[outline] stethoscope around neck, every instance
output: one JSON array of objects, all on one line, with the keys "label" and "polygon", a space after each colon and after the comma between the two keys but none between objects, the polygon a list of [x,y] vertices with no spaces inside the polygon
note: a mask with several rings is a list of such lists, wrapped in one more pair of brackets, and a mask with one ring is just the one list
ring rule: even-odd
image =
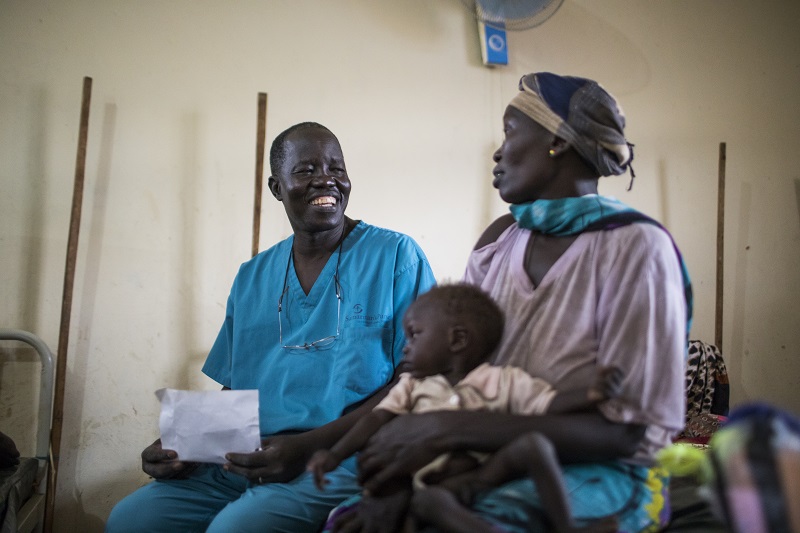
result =
[{"label": "stethoscope around neck", "polygon": [[279,298],[278,305],[279,343],[283,349],[292,350],[308,350],[327,347],[334,343],[340,334],[341,326],[341,313],[342,295],[341,286],[339,280],[339,269],[341,260],[342,248],[345,236],[344,231],[339,242],[338,247],[336,267],[334,277],[335,295],[337,299],[337,322],[336,333],[308,343],[304,343],[300,345],[287,345],[283,344],[282,335],[282,301],[284,296],[288,291],[288,274],[293,255],[293,243],[288,257],[281,294]]}]

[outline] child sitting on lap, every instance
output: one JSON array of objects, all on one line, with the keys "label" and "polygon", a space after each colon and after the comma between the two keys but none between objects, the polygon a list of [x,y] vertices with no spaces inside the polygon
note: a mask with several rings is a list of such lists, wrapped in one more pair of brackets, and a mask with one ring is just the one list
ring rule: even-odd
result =
[{"label": "child sitting on lap", "polygon": [[[362,449],[371,436],[397,415],[445,410],[486,410],[519,414],[561,413],[589,409],[598,403],[618,394],[622,376],[617,368],[600,368],[592,387],[567,391],[556,391],[545,381],[531,376],[519,368],[491,366],[487,361],[501,339],[504,319],[500,310],[491,298],[478,287],[465,284],[454,284],[436,287],[418,297],[405,314],[403,324],[407,342],[403,350],[406,372],[373,411],[365,416],[330,449],[316,451],[306,469],[313,472],[317,486],[323,490],[326,473],[336,468],[343,460]],[[486,454],[445,454],[414,474],[415,495],[410,512],[419,519],[444,531],[497,531],[466,508],[477,492],[530,474],[546,502],[546,516],[556,531],[616,531],[616,520],[612,518],[591,523],[585,528],[577,527],[572,519],[555,452],[547,439],[539,433],[530,433],[515,440],[484,462]]]}]

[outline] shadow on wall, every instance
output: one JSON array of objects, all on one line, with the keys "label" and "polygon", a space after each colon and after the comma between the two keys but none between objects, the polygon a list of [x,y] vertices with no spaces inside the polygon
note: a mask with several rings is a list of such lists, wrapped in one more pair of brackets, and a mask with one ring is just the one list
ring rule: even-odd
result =
[{"label": "shadow on wall", "polygon": [[476,19],[461,0],[451,0],[447,2],[431,2],[423,1],[409,2],[379,2],[363,3],[358,6],[358,14],[382,29],[397,35],[404,41],[413,42],[415,46],[424,47],[434,45],[446,35],[444,28],[449,23],[442,18],[452,18],[462,22],[464,41],[453,43],[453,46],[468,46],[469,66],[482,67],[480,44]]},{"label": "shadow on wall", "polygon": [[741,353],[729,353],[725,355],[729,372],[729,376],[732,386],[732,397],[737,397],[735,403],[743,403],[751,400],[745,389],[742,378],[744,365],[742,360],[750,354],[744,336],[745,327],[746,293],[748,273],[749,253],[749,233],[751,225],[752,195],[752,186],[747,182],[742,183],[739,209],[740,217],[737,224],[737,233],[734,245],[736,250],[734,271],[736,275],[736,279],[733,284],[734,288],[733,303],[730,307],[732,311],[732,336],[730,346],[741,347]]},{"label": "shadow on wall", "polygon": [[[443,9],[444,3],[423,1],[416,1],[412,9],[406,2],[376,2],[362,3],[358,5],[358,11],[373,20],[375,25],[399,35],[404,39],[411,39],[417,43],[426,44],[425,41],[431,41],[443,33],[436,30],[443,25],[437,18]],[[463,10],[460,0],[450,0],[445,16],[459,16],[459,10]]]},{"label": "shadow on wall", "polygon": [[45,187],[48,182],[45,178],[45,149],[48,139],[46,118],[49,113],[47,91],[43,88],[39,88],[33,93],[29,112],[32,117],[32,122],[27,138],[39,140],[29,149],[28,176],[26,182],[31,188],[27,197],[27,215],[22,218],[28,227],[26,233],[28,241],[24,247],[28,256],[23,255],[26,266],[20,271],[24,273],[20,290],[22,306],[21,313],[21,323],[33,331],[39,330],[34,320],[38,314],[36,306],[39,301],[40,284],[42,279],[41,266],[43,265],[42,252],[46,242],[45,235],[45,217],[40,215],[45,205],[46,193]]},{"label": "shadow on wall", "polygon": [[665,159],[659,159],[657,165],[657,183],[660,202],[660,212],[658,215],[658,220],[666,227],[670,227],[668,202],[669,194],[669,182],[667,170],[667,164]]},{"label": "shadow on wall", "polygon": [[[198,306],[199,284],[198,270],[205,266],[197,259],[200,254],[198,248],[204,241],[197,236],[203,229],[203,221],[197,206],[202,205],[202,192],[203,180],[199,179],[200,167],[199,162],[203,123],[198,112],[188,112],[181,117],[181,153],[182,169],[179,186],[179,196],[182,200],[179,207],[180,229],[175,246],[181,251],[178,268],[171,269],[173,275],[179,276],[170,285],[181,289],[175,294],[177,298],[174,304],[181,318],[178,323],[176,339],[180,346],[192,346],[197,338],[196,323],[196,310]],[[179,380],[185,379],[185,372],[180,372]],[[193,359],[195,354],[186,354]],[[177,384],[171,387],[178,388]]]},{"label": "shadow on wall", "polygon": [[[509,32],[509,64],[520,71],[533,72],[550,69],[557,69],[563,55],[569,50],[569,62],[572,72],[559,72],[560,74],[575,75],[591,78],[600,81],[614,81],[613,95],[621,100],[624,95],[636,93],[649,85],[651,80],[651,67],[644,54],[629,38],[605,21],[596,17],[591,11],[571,2],[565,2],[555,14],[539,26],[519,32]],[[580,39],[580,44],[573,41],[566,48],[563,41],[570,36]],[[614,58],[613,62],[606,61],[598,62],[597,57]],[[583,46],[585,53],[576,53],[576,47]]]},{"label": "shadow on wall", "polygon": [[[70,497],[65,500],[63,499],[56,507],[55,513],[54,528],[55,531],[65,531],[70,528],[63,527],[68,523],[73,525],[80,524],[80,531],[87,533],[102,533],[105,528],[105,522],[100,517],[86,512],[83,504],[82,493],[77,488],[73,488]],[[67,521],[60,522],[59,517],[66,513],[70,515]]]},{"label": "shadow on wall", "polygon": [[[65,377],[66,383],[65,387],[69,392],[64,401],[64,428],[74,428],[64,435],[60,452],[61,458],[59,463],[58,484],[62,489],[57,492],[54,524],[80,524],[81,530],[89,533],[103,530],[103,520],[84,511],[81,492],[74,485],[81,476],[78,452],[86,447],[81,443],[90,437],[89,432],[95,432],[96,428],[86,428],[83,413],[87,383],[89,354],[91,349],[92,324],[96,323],[95,308],[98,291],[98,283],[106,223],[107,201],[116,126],[117,104],[106,104],[103,109],[96,181],[92,195],[84,195],[94,200],[91,210],[83,210],[91,214],[91,218],[85,225],[88,229],[85,240],[87,250],[85,264],[82,268],[84,273],[80,309],[73,311],[78,323],[77,336],[70,369]],[[73,485],[65,490],[64,483]]]},{"label": "shadow on wall", "polygon": [[[506,213],[508,205],[500,198],[499,193],[493,186],[493,176],[490,171],[486,174],[486,179],[481,182],[481,196],[483,200],[481,215],[478,220],[475,221],[476,225],[475,231],[478,236],[482,235],[483,231],[495,220],[498,212]],[[492,157],[499,145],[484,146],[484,158],[490,170],[494,165]]]}]

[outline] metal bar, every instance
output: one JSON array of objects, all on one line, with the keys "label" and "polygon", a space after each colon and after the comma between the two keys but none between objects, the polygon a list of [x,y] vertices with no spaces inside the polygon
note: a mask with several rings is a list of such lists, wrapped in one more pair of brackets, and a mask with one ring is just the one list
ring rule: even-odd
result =
[{"label": "metal bar", "polygon": [[[27,343],[35,349],[41,360],[41,366],[36,447],[35,453],[38,460],[46,466],[50,439],[50,429],[52,410],[53,388],[54,373],[52,352],[43,340],[30,332],[14,329],[0,329],[0,340],[11,340]],[[44,491],[44,483],[39,487],[40,493]]]}]

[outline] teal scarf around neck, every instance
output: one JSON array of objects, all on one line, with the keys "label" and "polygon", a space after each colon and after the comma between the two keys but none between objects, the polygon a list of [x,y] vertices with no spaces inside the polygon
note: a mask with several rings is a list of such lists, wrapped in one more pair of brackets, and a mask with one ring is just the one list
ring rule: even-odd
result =
[{"label": "teal scarf around neck", "polygon": [[571,236],[590,231],[607,231],[633,223],[647,223],[655,225],[667,233],[672,241],[681,269],[684,285],[684,292],[687,308],[687,340],[692,321],[693,307],[693,297],[691,283],[686,265],[678,248],[668,231],[658,222],[621,202],[613,198],[593,194],[579,197],[572,197],[547,200],[538,200],[528,203],[511,205],[510,210],[519,226],[526,229],[534,230],[546,235],[561,236]]},{"label": "teal scarf around neck", "polygon": [[521,204],[514,204],[510,206],[510,210],[520,227],[537,231],[543,234],[557,236],[565,236],[576,235],[588,230],[593,225],[613,215],[618,216],[622,214],[638,214],[644,216],[625,204],[613,198],[593,194],[579,197],[572,197],[547,200],[542,200]]}]

